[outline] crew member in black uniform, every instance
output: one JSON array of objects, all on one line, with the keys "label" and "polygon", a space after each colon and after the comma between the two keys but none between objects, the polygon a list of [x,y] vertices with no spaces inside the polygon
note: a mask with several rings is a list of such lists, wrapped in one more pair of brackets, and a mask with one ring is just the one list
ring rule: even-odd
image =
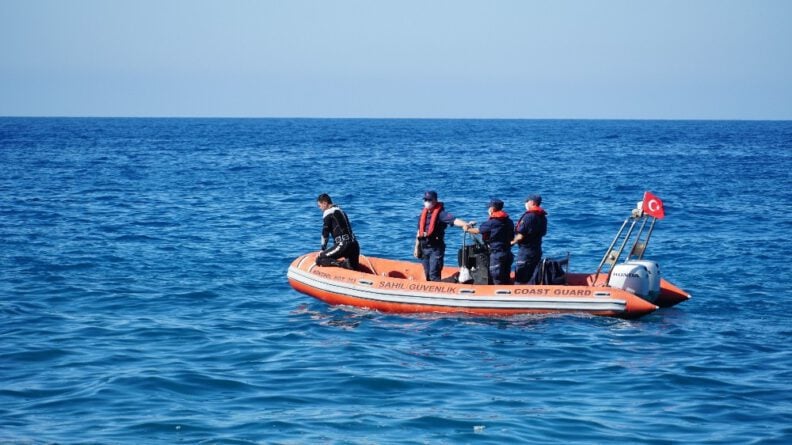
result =
[{"label": "crew member in black uniform", "polygon": [[518,221],[515,230],[516,234],[512,244],[518,244],[518,251],[515,269],[515,284],[529,284],[536,268],[542,257],[542,237],[547,233],[547,214],[541,206],[542,198],[538,195],[531,195],[526,200],[525,205],[526,211]]},{"label": "crew member in black uniform", "polygon": [[[476,228],[465,228],[468,233],[481,234],[484,241],[487,245],[490,253],[489,260],[489,283],[494,284],[509,284],[511,268],[514,257],[511,251],[511,242],[514,237],[514,224],[507,213],[503,211],[504,203],[500,199],[492,198],[488,204],[489,219]],[[468,227],[475,223],[469,222]]]},{"label": "crew member in black uniform", "polygon": [[[323,211],[323,223],[321,245],[322,250],[316,260],[316,264],[322,266],[331,266],[344,267],[348,269],[357,270],[359,262],[360,247],[353,233],[351,225],[345,212],[332,203],[331,197],[327,194],[320,194],[317,199],[317,207]],[[332,236],[335,245],[327,250],[328,239]],[[343,263],[337,260],[342,257],[346,259]]]}]

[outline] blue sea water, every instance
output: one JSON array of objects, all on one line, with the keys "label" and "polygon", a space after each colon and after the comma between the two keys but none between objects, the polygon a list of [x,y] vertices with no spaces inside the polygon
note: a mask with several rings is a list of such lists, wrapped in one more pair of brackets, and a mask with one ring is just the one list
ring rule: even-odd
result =
[{"label": "blue sea water", "polygon": [[[686,121],[215,119],[110,119],[0,118],[0,444],[57,444],[470,443],[682,443],[779,444],[792,442],[792,302],[790,290],[792,122]],[[526,194],[541,193],[551,222],[544,248],[549,255],[570,252],[573,271],[592,271],[630,210],[648,189],[665,201],[666,218],[658,222],[646,255],[660,262],[664,276],[691,293],[693,299],[634,321],[572,314],[494,319],[448,316],[402,316],[329,306],[290,289],[285,272],[294,257],[319,248],[321,217],[314,198],[326,191],[348,212],[365,254],[409,260],[422,191],[436,189],[450,211],[461,218],[484,220],[489,196],[500,197],[516,218]],[[447,235],[450,257],[462,241],[459,230]]]}]

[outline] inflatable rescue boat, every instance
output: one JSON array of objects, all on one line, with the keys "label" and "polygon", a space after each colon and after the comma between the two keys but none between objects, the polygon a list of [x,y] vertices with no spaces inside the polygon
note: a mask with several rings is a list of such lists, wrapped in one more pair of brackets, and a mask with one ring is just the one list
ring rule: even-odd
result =
[{"label": "inflatable rescue boat", "polygon": [[[648,215],[639,208],[624,223],[608,249],[597,271],[593,273],[575,273],[564,271],[562,279],[551,284],[495,285],[486,282],[460,283],[456,280],[460,272],[460,267],[445,267],[442,272],[443,282],[426,281],[422,265],[418,262],[386,259],[361,255],[358,270],[352,270],[341,267],[323,267],[316,265],[317,251],[295,258],[288,270],[288,280],[293,289],[333,305],[345,305],[392,313],[450,313],[499,317],[526,314],[578,313],[627,318],[636,318],[650,313],[661,307],[673,306],[690,298],[689,294],[661,277],[659,264],[642,258],[656,219],[652,215],[652,225],[643,240],[642,236]],[[619,259],[632,235],[635,224],[643,219],[640,231],[625,261],[619,263]],[[630,219],[632,223],[620,247],[616,246]],[[460,266],[467,267],[471,265],[460,253]]]}]

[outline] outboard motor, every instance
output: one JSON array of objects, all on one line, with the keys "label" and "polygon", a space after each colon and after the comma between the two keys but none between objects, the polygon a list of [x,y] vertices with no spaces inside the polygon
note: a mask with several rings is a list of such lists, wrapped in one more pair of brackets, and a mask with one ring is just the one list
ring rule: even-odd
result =
[{"label": "outboard motor", "polygon": [[647,270],[649,277],[649,288],[647,300],[653,303],[656,301],[660,293],[660,287],[661,277],[662,277],[659,264],[656,261],[641,259],[642,260],[635,259],[626,261],[626,264],[634,264],[643,265]]},{"label": "outboard motor", "polygon": [[649,273],[646,267],[641,264],[630,264],[629,262],[615,265],[611,271],[608,286],[624,290],[645,299],[649,299],[649,288],[650,284]]}]

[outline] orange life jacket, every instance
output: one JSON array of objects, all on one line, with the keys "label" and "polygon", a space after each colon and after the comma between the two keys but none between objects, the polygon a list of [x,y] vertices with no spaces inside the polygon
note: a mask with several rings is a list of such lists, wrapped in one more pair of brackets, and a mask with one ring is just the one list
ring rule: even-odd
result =
[{"label": "orange life jacket", "polygon": [[424,208],[420,216],[418,224],[418,237],[427,237],[433,234],[435,230],[437,221],[440,213],[443,209],[443,203],[438,202],[436,206],[431,210],[431,217],[429,225],[429,228],[427,232],[423,232],[426,225],[426,218],[429,213],[430,209]]}]

